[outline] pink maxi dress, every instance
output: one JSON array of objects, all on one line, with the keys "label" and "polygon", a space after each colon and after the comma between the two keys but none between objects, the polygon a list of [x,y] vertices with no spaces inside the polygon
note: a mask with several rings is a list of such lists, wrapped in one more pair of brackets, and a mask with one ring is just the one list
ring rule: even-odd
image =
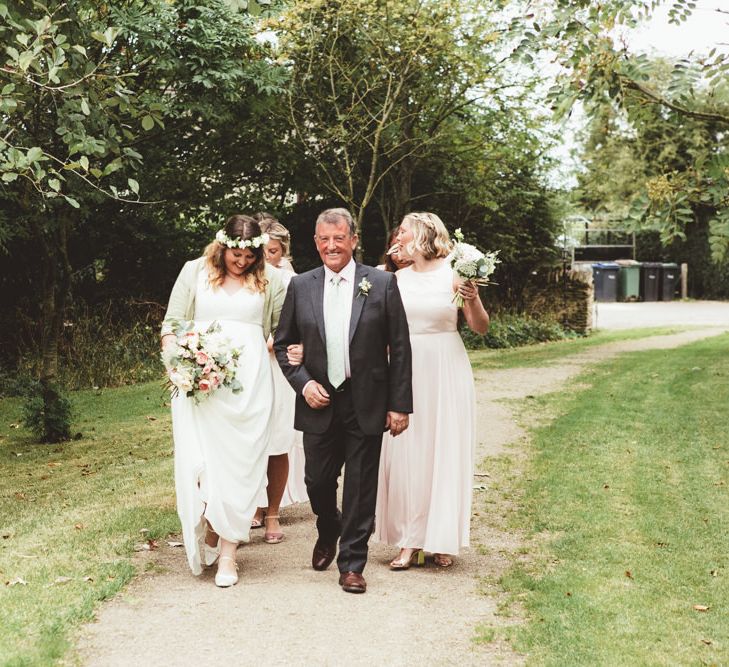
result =
[{"label": "pink maxi dress", "polygon": [[428,272],[417,272],[408,267],[397,272],[398,284],[407,316],[412,348],[414,410],[407,430],[396,438],[385,433],[380,463],[375,536],[377,541],[401,548],[422,548],[426,551],[456,555],[461,548],[469,546],[471,506],[475,448],[475,392],[472,372],[465,348],[457,329],[458,310],[453,301],[453,270],[445,261],[439,268]]}]

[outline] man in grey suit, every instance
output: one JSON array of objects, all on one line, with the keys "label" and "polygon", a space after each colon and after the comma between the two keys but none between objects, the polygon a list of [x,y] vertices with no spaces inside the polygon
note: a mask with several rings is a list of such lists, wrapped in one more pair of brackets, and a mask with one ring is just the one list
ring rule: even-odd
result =
[{"label": "man in grey suit", "polygon": [[[367,543],[373,528],[382,435],[386,429],[394,436],[406,429],[412,408],[411,359],[408,326],[394,275],[356,263],[352,257],[358,241],[351,215],[343,208],[325,210],[317,219],[314,239],[324,266],[294,277],[289,286],[275,338],[275,351],[280,367],[297,394],[294,428],[302,432],[306,458],[305,479],[313,511],[317,516],[318,539],[312,553],[312,567],[324,571],[334,559],[339,541],[338,567],[340,572],[339,583],[346,592],[364,593],[367,585],[362,575],[367,559]],[[287,346],[303,342],[303,362],[297,366],[288,361]],[[343,464],[345,468],[342,511],[337,508],[336,491]]]}]

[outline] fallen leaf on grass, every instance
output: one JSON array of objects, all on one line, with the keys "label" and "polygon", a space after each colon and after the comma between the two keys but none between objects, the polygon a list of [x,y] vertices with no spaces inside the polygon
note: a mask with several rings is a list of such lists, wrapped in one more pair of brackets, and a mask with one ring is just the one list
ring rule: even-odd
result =
[{"label": "fallen leaf on grass", "polygon": [[14,495],[17,500],[26,500],[27,498],[25,494],[21,492],[16,492]]},{"label": "fallen leaf on grass", "polygon": [[23,456],[23,453],[19,452],[10,452],[17,457],[19,457]]},{"label": "fallen leaf on grass", "polygon": [[718,575],[718,571],[717,569],[714,569],[710,570],[710,575],[713,577],[717,577]]},{"label": "fallen leaf on grass", "polygon": [[83,581],[88,582],[92,582],[95,580],[90,576],[85,576],[84,578],[83,576]]},{"label": "fallen leaf on grass", "polygon": [[626,570],[625,572],[625,576],[630,579],[632,579],[634,578],[631,571],[630,570]]},{"label": "fallen leaf on grass", "polygon": [[168,546],[171,547],[184,547],[184,543],[183,542],[171,541],[167,541]]},{"label": "fallen leaf on grass", "polygon": [[138,544],[134,545],[134,551],[138,552],[145,551],[152,551],[158,549],[158,541],[149,539],[146,543]]},{"label": "fallen leaf on grass", "polygon": [[69,582],[72,581],[72,578],[67,576],[58,576],[54,581],[52,585],[61,585]]},{"label": "fallen leaf on grass", "polygon": [[156,421],[157,419],[156,417],[149,415],[145,417],[147,418],[146,419],[150,421]]},{"label": "fallen leaf on grass", "polygon": [[711,606],[696,604],[694,606],[693,604],[693,609],[700,612],[705,612],[709,611],[710,607]]},{"label": "fallen leaf on grass", "polygon": [[16,429],[20,428],[20,424],[14,423],[12,423],[8,426],[11,428]]},{"label": "fallen leaf on grass", "polygon": [[7,586],[23,585],[27,585],[27,581],[20,577],[16,577],[16,578],[6,583]]},{"label": "fallen leaf on grass", "polygon": [[84,527],[85,526],[81,523],[76,523],[74,526],[75,529],[78,530],[82,530]]},{"label": "fallen leaf on grass", "polygon": [[139,530],[139,533],[144,535],[145,534],[149,533],[151,531],[147,528],[143,528]]},{"label": "fallen leaf on grass", "polygon": [[63,464],[60,462],[50,462],[46,465],[49,467],[59,467]]},{"label": "fallen leaf on grass", "polygon": [[712,640],[706,639],[701,639],[701,642],[709,646],[710,646],[713,644]]}]

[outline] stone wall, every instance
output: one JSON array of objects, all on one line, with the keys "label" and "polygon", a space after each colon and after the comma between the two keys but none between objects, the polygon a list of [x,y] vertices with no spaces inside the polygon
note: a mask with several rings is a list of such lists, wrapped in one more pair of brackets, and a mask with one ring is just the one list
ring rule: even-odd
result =
[{"label": "stone wall", "polygon": [[592,317],[593,313],[594,291],[591,271],[560,270],[535,275],[525,291],[524,298],[527,313],[545,319],[552,319],[571,331],[582,334],[588,333],[593,325]]}]

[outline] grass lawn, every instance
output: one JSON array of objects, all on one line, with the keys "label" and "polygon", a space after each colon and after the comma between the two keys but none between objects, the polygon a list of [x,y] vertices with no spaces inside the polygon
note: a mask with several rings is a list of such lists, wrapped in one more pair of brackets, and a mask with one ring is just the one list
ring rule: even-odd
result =
[{"label": "grass lawn", "polygon": [[515,526],[532,532],[532,553],[526,564],[516,564],[501,582],[526,615],[527,623],[509,631],[516,648],[529,656],[530,665],[729,665],[729,444],[727,410],[729,403],[729,336],[725,335],[674,350],[631,354],[603,364],[582,377],[592,388],[575,394],[560,392],[539,401],[548,414],[560,415],[556,420],[535,430],[532,455],[524,475],[514,477],[510,491],[526,499],[514,516]]},{"label": "grass lawn", "polygon": [[0,401],[0,619],[0,664],[10,666],[50,665],[67,651],[70,633],[82,622],[91,619],[96,603],[115,594],[135,574],[131,559],[135,545],[177,530],[178,523],[174,505],[171,428],[160,382],[110,390],[77,392],[72,397],[78,419],[73,430],[81,432],[84,438],[53,446],[34,444],[24,428],[16,428],[20,412],[18,401],[10,399]]},{"label": "grass lawn", "polygon": [[663,327],[607,331],[597,331],[586,337],[580,337],[552,342],[535,344],[517,348],[473,350],[469,351],[469,356],[474,370],[489,369],[502,369],[520,367],[537,366],[560,360],[562,358],[580,352],[589,348],[614,342],[645,338],[650,336],[674,334],[692,328],[685,326],[680,327]]},{"label": "grass lawn", "polygon": [[[35,444],[26,430],[18,425],[21,407],[15,398],[0,401],[0,666],[50,665],[63,657],[78,626],[91,619],[98,603],[119,591],[135,574],[132,558],[135,546],[178,530],[173,483],[171,428],[165,394],[157,382],[110,390],[75,392],[72,398],[77,418],[74,428],[83,438],[54,446]],[[672,492],[670,504],[660,495],[655,509],[622,504],[617,492],[629,485],[608,474],[611,461],[600,463],[598,499],[616,503],[618,517],[631,510],[631,539],[644,524],[657,534],[645,539],[652,567],[683,548],[683,539],[700,546],[695,557],[701,561],[692,572],[664,573],[658,582],[686,588],[696,579],[707,588],[680,598],[681,621],[687,612],[688,622],[716,624],[722,609],[719,593],[726,595],[726,538],[712,540],[726,525],[726,487],[714,486],[726,478],[728,453],[717,430],[713,409],[726,411],[727,362],[717,349],[694,346],[687,362],[672,353],[642,356],[625,363],[636,408],[609,403],[605,410],[620,425],[630,418],[636,430],[648,428],[646,401],[664,402],[678,419],[676,407],[689,409],[686,395],[677,400],[673,393],[688,390],[672,378],[681,373],[699,393],[696,412],[679,424],[707,440],[703,459],[683,445],[671,454],[680,430],[676,424],[658,443],[670,469],[658,465],[656,452],[639,454],[640,448],[630,444],[631,454],[621,453],[627,463],[648,458],[631,482],[638,497],[654,495],[655,475],[665,475],[663,490]],[[575,447],[602,452],[607,446],[593,447],[591,438],[609,437],[609,426],[601,426],[597,435],[555,440],[559,446],[548,445],[549,430],[538,435],[539,456],[534,465],[545,478],[530,488],[528,512],[520,521],[562,534],[567,543],[577,540],[558,517],[545,511],[570,507],[571,526],[595,505],[592,487],[572,489],[557,478],[576,464],[551,462],[551,457]],[[512,350],[473,352],[474,365],[491,368],[536,365],[552,361],[592,345],[670,331],[602,333],[590,338]],[[629,591],[645,585],[648,575],[637,560],[623,565],[614,535],[606,541],[607,554],[619,559],[618,582]],[[555,600],[530,602],[534,620],[543,617],[559,627],[566,622],[562,585],[545,579],[543,584],[558,592]],[[542,624],[536,620],[517,641],[541,660],[547,661],[558,628],[549,628],[547,641],[537,633]],[[689,491],[698,497],[685,519],[688,535],[680,539],[662,527],[663,513],[670,519]],[[700,638],[716,642],[710,646],[693,644],[691,656],[727,655],[727,634],[712,624]],[[592,405],[602,394],[592,391],[584,403],[557,400],[554,408],[585,419],[594,413]],[[543,581],[532,574],[517,571],[510,575],[513,582],[524,582],[530,596]],[[632,369],[652,358],[663,370],[646,370],[651,379]],[[585,599],[576,583],[569,583],[570,604]],[[683,490],[689,470],[708,465],[690,479],[697,485]],[[621,389],[612,391],[621,400],[624,387],[618,376],[607,374]],[[553,492],[558,500],[554,508],[540,504]],[[715,366],[692,355],[715,354]],[[709,612],[694,612],[691,604],[711,605]],[[539,610],[541,605],[555,604],[558,614]],[[607,557],[597,552],[588,556],[590,562]],[[698,530],[707,541],[701,544],[692,532]],[[513,483],[524,484],[525,476],[514,476]],[[588,634],[588,641],[597,642],[602,636]],[[641,442],[642,430],[629,438]],[[624,570],[631,570],[634,578],[623,577]],[[716,494],[723,494],[724,502],[717,504]],[[601,624],[595,624],[597,634],[605,631]],[[613,514],[608,525],[617,530]],[[646,632],[659,628],[651,621]],[[577,481],[587,485],[587,474]],[[717,555],[708,565],[710,552]],[[666,372],[672,380],[663,384]],[[678,463],[688,458],[691,466]],[[556,428],[567,429],[561,420]],[[590,508],[582,506],[588,496]]]}]

